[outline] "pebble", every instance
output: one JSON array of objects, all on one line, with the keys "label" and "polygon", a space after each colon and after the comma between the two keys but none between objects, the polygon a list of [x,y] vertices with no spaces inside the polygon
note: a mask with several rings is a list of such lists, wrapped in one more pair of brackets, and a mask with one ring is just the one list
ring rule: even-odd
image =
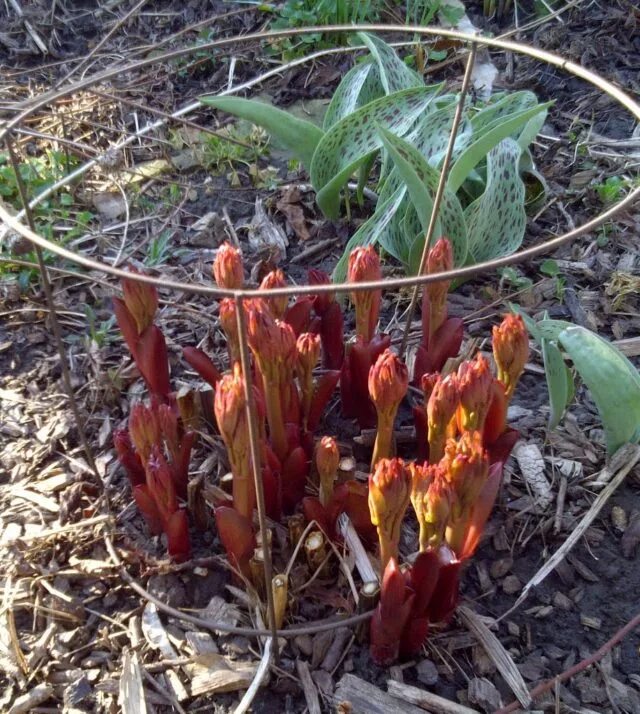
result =
[{"label": "pebble", "polygon": [[508,575],[504,580],[502,584],[503,589],[506,594],[512,595],[520,591],[522,587],[522,584],[519,578],[515,575]]},{"label": "pebble", "polygon": [[433,686],[438,682],[439,676],[436,666],[430,659],[424,659],[416,665],[416,672],[418,680],[423,684],[427,686]]}]

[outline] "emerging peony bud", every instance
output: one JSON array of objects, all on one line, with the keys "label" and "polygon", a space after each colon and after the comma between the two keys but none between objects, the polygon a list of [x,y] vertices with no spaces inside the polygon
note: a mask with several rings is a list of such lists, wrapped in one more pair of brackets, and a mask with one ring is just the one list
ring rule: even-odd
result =
[{"label": "emerging peony bud", "polygon": [[124,429],[119,429],[114,431],[113,436],[113,442],[119,460],[121,464],[125,469],[130,480],[132,487],[143,484],[146,482],[145,471],[139,455],[135,451],[128,431]]},{"label": "emerging peony bud", "polygon": [[[366,344],[370,341],[374,333],[378,320],[381,297],[381,289],[366,291],[355,291],[351,293],[351,298],[355,306],[356,314],[356,335],[361,336]],[[365,282],[381,280],[382,276],[379,258],[373,246],[355,248],[349,256],[347,282]]]},{"label": "emerging peony bud", "polygon": [[261,301],[252,301],[248,308],[248,341],[263,381],[268,424],[274,450],[279,459],[284,460],[289,451],[285,425],[286,421],[297,422],[299,418],[299,404],[295,403],[298,394],[293,388],[293,373],[296,357],[296,338],[292,327],[287,323],[274,319],[266,305]]},{"label": "emerging peony bud", "polygon": [[488,362],[479,352],[474,361],[465,361],[458,368],[458,386],[460,405],[457,414],[458,429],[462,431],[483,429],[486,416],[490,407],[492,384],[493,379]]},{"label": "emerging peony bud", "polygon": [[162,444],[162,433],[156,410],[150,408],[141,403],[137,403],[132,407],[128,422],[129,434],[142,463],[145,467],[151,455],[152,448],[154,445],[158,446]]},{"label": "emerging peony bud", "polygon": [[220,301],[219,308],[219,320],[226,337],[230,365],[233,366],[236,362],[240,362],[239,339],[237,323],[236,306],[235,300],[231,298],[225,298]]},{"label": "emerging peony bud", "polygon": [[426,464],[422,465],[415,464],[410,467],[412,478],[411,500],[420,526],[420,551],[425,552],[430,548],[436,548],[442,543],[450,512],[452,495],[442,467],[436,464],[430,465]]},{"label": "emerging peony bud", "polygon": [[408,387],[408,371],[406,366],[394,352],[387,348],[378,358],[369,371],[368,385],[370,397],[379,411],[395,413],[400,403],[406,394]]},{"label": "emerging peony bud", "polygon": [[529,355],[529,344],[527,331],[522,316],[510,313],[505,315],[501,324],[493,327],[493,352],[498,371],[498,380],[504,385],[507,398],[509,401],[522,374]]},{"label": "emerging peony bud", "polygon": [[302,409],[304,425],[306,429],[313,398],[314,388],[313,371],[317,364],[320,355],[321,343],[320,336],[315,334],[307,333],[303,333],[298,338],[296,344],[297,360],[296,364],[302,398]]},{"label": "emerging peony bud", "polygon": [[424,395],[424,399],[425,409],[427,404],[436,385],[440,377],[440,374],[436,372],[432,372],[430,373],[426,373],[422,375],[420,381],[420,385]]},{"label": "emerging peony bud", "polygon": [[340,458],[339,450],[336,442],[334,438],[329,436],[324,436],[316,446],[315,458],[320,480],[319,499],[321,503],[325,508],[329,505],[333,492],[334,484],[336,480],[339,466]]},{"label": "emerging peony bud", "polygon": [[214,278],[216,283],[219,287],[233,290],[242,288],[244,283],[244,274],[241,251],[233,246],[228,242],[224,242],[218,249],[212,268]]},{"label": "emerging peony bud", "polygon": [[214,410],[219,430],[226,446],[233,475],[233,495],[234,507],[241,515],[250,520],[255,503],[255,489],[252,476],[244,381],[241,372],[240,365],[236,363],[233,373],[224,375],[216,386],[214,404]]},{"label": "emerging peony bud", "polygon": [[[321,316],[326,312],[329,307],[335,300],[335,294],[332,292],[327,292],[325,293],[320,293],[314,297],[314,309],[317,314]],[[308,272],[308,281],[310,285],[326,285],[331,283],[331,279],[328,274],[321,270],[311,268]]]},{"label": "emerging peony bud", "polygon": [[[429,309],[428,322],[428,339],[426,344],[430,346],[430,340],[446,319],[447,315],[447,307],[446,302],[450,284],[449,280],[427,283],[424,288],[424,300]],[[433,274],[453,270],[453,253],[450,241],[445,238],[440,238],[430,250],[427,259],[427,274]]]},{"label": "emerging peony bud", "polygon": [[[449,439],[445,451],[445,455],[440,464],[444,470],[444,476],[451,485],[456,497],[451,514],[453,523],[468,516],[485,484],[489,471],[489,457],[482,444],[482,434],[478,431],[465,431],[458,440]],[[449,544],[454,551],[457,549]]]},{"label": "emerging peony bud", "polygon": [[[263,279],[260,285],[260,290],[266,290],[283,287],[287,285],[283,271],[279,268],[268,273]],[[278,297],[267,297],[265,300],[269,306],[274,317],[282,321],[288,305],[288,296],[280,296]]]},{"label": "emerging peony bud", "polygon": [[374,473],[369,476],[369,495],[368,499],[371,521],[377,528],[380,546],[381,560],[381,570],[384,571],[391,557],[397,559],[401,525],[410,499],[411,483],[411,476],[402,459],[381,459],[377,464]]},{"label": "emerging peony bud", "polygon": [[[124,297],[124,302],[128,310],[133,317],[137,327],[138,335],[142,334],[146,328],[152,324],[158,307],[158,296],[155,286],[132,279],[123,278],[122,281],[122,286]],[[142,274],[132,266],[129,270],[132,274],[137,275]]]},{"label": "emerging peony bud", "polygon": [[372,469],[381,458],[390,458],[392,454],[394,420],[399,406],[407,391],[409,380],[407,366],[388,348],[379,356],[369,372],[368,383],[369,394],[376,408],[378,419],[378,427],[372,460]]},{"label": "emerging peony bud", "polygon": [[147,463],[147,483],[150,491],[156,504],[165,528],[168,521],[172,514],[178,510],[178,501],[172,477],[171,470],[158,446],[154,445]]},{"label": "emerging peony bud", "polygon": [[452,373],[443,378],[439,377],[436,381],[427,403],[428,438],[429,444],[429,459],[431,463],[436,463],[443,457],[446,440],[449,435],[459,402],[459,395],[456,375]]}]

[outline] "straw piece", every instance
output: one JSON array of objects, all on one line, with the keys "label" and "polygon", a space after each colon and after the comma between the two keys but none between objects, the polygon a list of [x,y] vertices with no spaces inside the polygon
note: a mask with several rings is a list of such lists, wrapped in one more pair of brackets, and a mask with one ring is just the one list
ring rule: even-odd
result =
[{"label": "straw piece", "polygon": [[525,708],[529,707],[531,700],[526,684],[514,661],[495,635],[491,632],[481,619],[475,612],[464,606],[458,606],[457,613],[470,631],[475,635],[487,654],[509,686],[516,697]]}]

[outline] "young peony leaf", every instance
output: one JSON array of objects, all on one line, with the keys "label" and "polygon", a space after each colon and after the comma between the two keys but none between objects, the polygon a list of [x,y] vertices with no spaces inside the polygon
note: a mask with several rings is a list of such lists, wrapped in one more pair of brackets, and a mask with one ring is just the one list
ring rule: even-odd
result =
[{"label": "young peony leaf", "polygon": [[375,212],[358,230],[348,242],[344,252],[333,271],[332,278],[334,282],[338,283],[346,281],[348,258],[352,250],[359,246],[375,245],[387,228],[389,223],[394,217],[406,194],[406,190],[402,185],[396,192],[383,202],[379,201]]},{"label": "young peony leaf", "polygon": [[571,377],[564,362],[562,355],[556,343],[542,338],[541,344],[545,371],[549,395],[550,407],[549,429],[554,429],[559,423],[569,402],[569,381]]},{"label": "young peony leaf", "polygon": [[[426,232],[432,211],[433,201],[439,180],[439,171],[428,164],[419,151],[404,140],[379,127],[381,138],[399,173],[406,185],[414,207],[420,220],[422,232]],[[440,229],[437,235],[447,235],[453,246],[455,262],[459,265],[464,263],[467,253],[467,232],[463,212],[459,201],[453,193],[446,188],[438,215]],[[409,228],[410,214],[405,215],[405,229]],[[412,239],[408,247],[412,251],[414,242]],[[415,249],[421,251],[421,246]]]},{"label": "young peony leaf", "polygon": [[511,254],[518,249],[522,242],[526,225],[526,216],[524,208],[525,185],[517,172],[521,149],[513,139],[505,139],[489,153],[487,160],[487,181],[484,193],[466,208],[465,216],[469,240],[469,259],[478,262]]},{"label": "young peony leaf", "polygon": [[358,33],[359,38],[369,49],[378,67],[380,79],[384,90],[387,95],[406,89],[425,86],[422,78],[402,61],[394,49],[377,36],[364,33]]},{"label": "young peony leaf", "polygon": [[317,192],[317,203],[328,218],[336,218],[339,212],[340,190],[357,168],[375,151],[381,147],[382,141],[376,129],[376,122],[396,134],[404,134],[410,129],[416,118],[422,114],[433,99],[438,88],[430,87],[416,87],[378,99],[357,110],[334,125],[322,138],[318,144],[311,163],[310,173],[311,181]]},{"label": "young peony leaf", "polygon": [[457,192],[467,177],[486,155],[502,141],[518,131],[521,127],[525,126],[530,119],[548,108],[553,102],[548,102],[509,116],[478,138],[464,150],[454,163],[449,174],[448,185],[451,191]]},{"label": "young peony leaf", "polygon": [[323,136],[323,130],[310,122],[295,117],[287,112],[262,102],[236,97],[203,96],[198,99],[204,104],[247,120],[262,127],[277,139],[309,170],[315,150]]},{"label": "young peony leaf", "polygon": [[559,342],[572,360],[576,369],[590,391],[600,415],[604,428],[608,454],[613,454],[626,443],[640,441],[640,374],[631,362],[618,350],[608,342],[594,333],[582,327],[572,326],[561,332],[559,336]]},{"label": "young peony leaf", "polygon": [[360,107],[386,94],[381,83],[377,66],[370,62],[355,65],[344,77],[333,95],[323,121],[323,127],[325,131]]}]

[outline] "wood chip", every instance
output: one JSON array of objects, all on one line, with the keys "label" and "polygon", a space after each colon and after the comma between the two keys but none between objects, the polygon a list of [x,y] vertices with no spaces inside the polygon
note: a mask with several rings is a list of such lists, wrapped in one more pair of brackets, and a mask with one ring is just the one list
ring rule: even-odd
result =
[{"label": "wood chip", "polygon": [[[424,710],[438,714],[479,714],[478,710],[462,705],[439,696],[427,691],[405,684],[401,684],[392,680],[387,681],[388,692],[395,698],[401,699],[406,702],[417,705],[421,709],[401,710],[400,711],[410,711],[423,712]],[[386,710],[375,710],[378,711],[388,711]]]},{"label": "wood chip", "polygon": [[119,682],[119,690],[118,703],[123,714],[147,714],[147,709],[139,662],[137,654],[127,649],[123,652],[122,661],[122,671]]},{"label": "wood chip", "polygon": [[408,687],[390,679],[389,686],[389,695],[377,687],[351,674],[345,674],[338,683],[334,695],[338,710],[348,712],[352,714],[425,714],[421,709],[396,697],[401,695],[391,696],[391,683],[403,691]]},{"label": "wood chip", "polygon": [[296,661],[296,669],[301,682],[309,714],[321,714],[321,711],[318,694],[316,687],[311,677],[308,665],[304,660],[298,659]]}]

